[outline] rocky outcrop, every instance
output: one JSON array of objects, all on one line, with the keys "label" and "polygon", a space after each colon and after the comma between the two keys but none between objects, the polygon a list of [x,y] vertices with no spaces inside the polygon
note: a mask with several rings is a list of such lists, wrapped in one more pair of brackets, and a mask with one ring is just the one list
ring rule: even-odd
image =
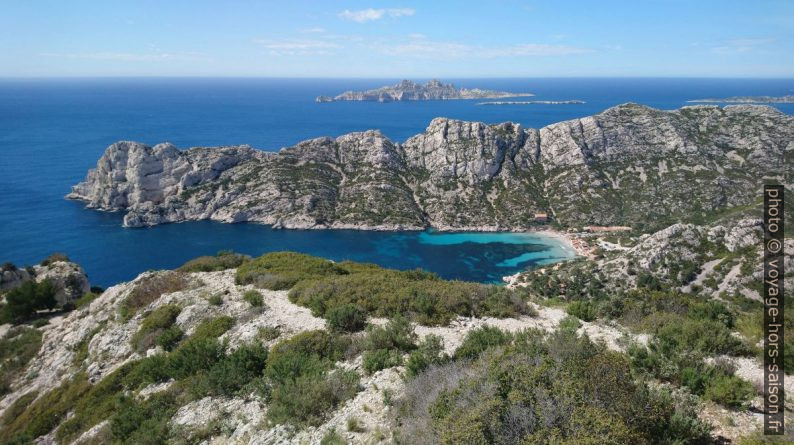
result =
[{"label": "rocky outcrop", "polygon": [[794,118],[769,107],[744,105],[727,107],[699,106],[663,111],[628,103],[592,116],[554,124],[537,130],[510,123],[492,125],[441,118],[434,119],[424,132],[398,144],[377,131],[355,132],[335,138],[316,138],[271,154],[243,146],[178,150],[168,143],[150,147],[135,142],[120,142],[110,146],[83,182],[75,186],[67,198],[84,200],[90,208],[125,211],[124,226],[137,227],[172,222],[208,219],[226,222],[252,221],[287,228],[421,229],[431,227],[443,230],[525,230],[535,224],[534,213],[547,213],[561,226],[622,225],[650,232],[680,221],[700,222],[723,210],[756,202],[764,181],[780,182],[791,188],[791,174],[783,166],[794,163]]},{"label": "rocky outcrop", "polygon": [[397,84],[365,91],[347,91],[334,97],[324,96],[319,96],[314,100],[319,103],[338,101],[373,101],[382,102],[428,100],[477,99],[483,99],[534,96],[530,93],[516,93],[477,89],[456,88],[453,84],[444,84],[434,79],[423,85],[409,80],[403,80]]},{"label": "rocky outcrop", "polygon": [[55,298],[59,306],[63,306],[80,298],[91,290],[90,283],[86,274],[81,266],[73,262],[67,261],[57,261],[49,263],[45,266],[40,265],[34,266],[35,274],[35,280],[38,282],[48,280],[54,284],[56,289]]},{"label": "rocky outcrop", "polygon": [[[763,223],[757,216],[763,213],[760,205],[727,215],[710,224],[704,225],[677,223],[656,232],[635,237],[623,236],[622,242],[629,245],[611,249],[599,249],[601,253],[579,261],[557,264],[552,267],[526,271],[504,279],[509,287],[524,286],[537,286],[536,278],[540,275],[555,277],[563,282],[574,282],[583,280],[595,288],[604,289],[608,295],[643,286],[668,290],[672,289],[704,298],[728,299],[738,296],[760,301],[763,281]],[[786,238],[784,243],[785,261],[785,287],[794,286],[794,240]],[[582,233],[577,235],[592,246],[617,245],[603,241],[600,234]]]},{"label": "rocky outcrop", "polygon": [[779,97],[771,96],[736,96],[724,98],[712,98],[692,100],[688,101],[694,103],[794,103],[794,95],[788,95]]},{"label": "rocky outcrop", "polygon": [[82,267],[74,262],[63,260],[47,261],[41,264],[25,268],[19,268],[9,263],[3,266],[0,272],[0,291],[10,290],[32,279],[39,283],[48,280],[53,284],[56,290],[55,298],[57,303],[61,307],[78,299],[91,290],[90,282]]}]

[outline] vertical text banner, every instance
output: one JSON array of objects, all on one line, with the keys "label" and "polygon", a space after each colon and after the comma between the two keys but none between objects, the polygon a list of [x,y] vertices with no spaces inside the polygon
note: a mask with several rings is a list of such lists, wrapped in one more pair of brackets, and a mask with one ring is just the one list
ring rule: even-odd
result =
[{"label": "vertical text banner", "polygon": [[784,187],[780,185],[764,185],[764,192],[764,346],[764,434],[769,435],[784,435],[784,366],[783,362],[784,316],[784,291],[783,287],[784,259],[783,251],[784,241]]}]

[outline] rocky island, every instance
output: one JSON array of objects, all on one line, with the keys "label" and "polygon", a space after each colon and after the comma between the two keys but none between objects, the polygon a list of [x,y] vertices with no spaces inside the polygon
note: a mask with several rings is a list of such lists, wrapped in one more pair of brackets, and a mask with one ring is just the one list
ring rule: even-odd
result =
[{"label": "rocky island", "polygon": [[324,96],[317,96],[316,102],[323,103],[337,101],[373,101],[382,102],[405,101],[434,100],[475,99],[489,99],[511,97],[525,97],[535,95],[530,93],[516,93],[477,89],[456,88],[453,84],[444,84],[438,80],[434,79],[423,85],[409,80],[403,80],[397,84],[365,91],[347,91],[334,97]]},{"label": "rocky island", "polygon": [[537,226],[536,214],[547,214],[549,222],[560,227],[615,225],[643,230],[658,229],[682,220],[697,222],[731,207],[751,204],[757,200],[764,180],[792,183],[791,171],[784,166],[794,164],[794,118],[767,106],[693,106],[665,112],[636,104],[624,104],[592,116],[533,129],[510,123],[492,125],[441,118],[434,119],[424,132],[398,144],[376,130],[308,140],[276,152],[259,151],[248,146],[200,147],[182,151],[167,142],[151,147],[134,141],[111,144],[82,183],[75,185],[67,198],[86,201],[88,208],[125,212],[124,226],[137,227],[192,220],[263,223],[284,228],[344,228],[390,230],[525,230]]},{"label": "rocky island", "polygon": [[692,100],[687,102],[694,103],[754,103],[758,104],[767,103],[794,103],[794,95],[788,95],[779,97],[769,96],[736,96],[725,98],[711,98]]},{"label": "rocky island", "polygon": [[552,100],[535,100],[531,101],[496,101],[480,102],[475,105],[527,105],[538,104],[549,105],[572,104],[584,104],[586,101],[578,100],[560,100],[556,101]]}]

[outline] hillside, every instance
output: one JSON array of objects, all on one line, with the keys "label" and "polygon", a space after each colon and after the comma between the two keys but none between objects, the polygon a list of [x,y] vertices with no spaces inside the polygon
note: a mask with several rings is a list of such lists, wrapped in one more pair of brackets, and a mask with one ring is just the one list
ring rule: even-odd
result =
[{"label": "hillside", "polygon": [[[748,221],[727,232],[718,227],[676,226],[637,240],[634,247],[596,259],[571,262],[529,273],[516,290],[471,283],[443,281],[424,271],[397,272],[362,263],[335,263],[301,254],[273,253],[254,259],[229,253],[195,259],[175,271],[152,271],[84,300],[74,311],[20,326],[1,325],[0,350],[29,351],[21,355],[0,357],[0,366],[17,366],[0,401],[0,443],[24,443],[40,436],[37,443],[437,443],[546,443],[549,436],[580,443],[710,443],[753,435],[761,424],[759,385],[761,368],[755,319],[758,305],[742,284],[714,294],[705,284],[694,291],[675,288],[693,284],[671,271],[672,258],[692,258],[691,276],[704,273],[700,265],[720,258],[734,283],[745,283],[757,272],[744,261],[753,257],[758,234],[756,222]],[[628,260],[638,268],[615,267]],[[626,269],[634,281],[617,274]]]}]

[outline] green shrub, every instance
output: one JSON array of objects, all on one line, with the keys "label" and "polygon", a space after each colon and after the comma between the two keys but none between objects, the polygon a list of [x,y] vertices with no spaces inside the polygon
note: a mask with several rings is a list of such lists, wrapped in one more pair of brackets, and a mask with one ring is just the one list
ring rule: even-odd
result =
[{"label": "green shrub", "polygon": [[302,375],[315,375],[331,368],[332,364],[341,358],[348,345],[347,341],[332,335],[324,330],[315,330],[300,333],[273,346],[268,357],[266,374],[275,381],[282,382],[288,380],[293,380]]},{"label": "green shrub", "polygon": [[265,374],[274,384],[281,385],[294,381],[304,376],[317,377],[321,375],[332,366],[331,362],[317,355],[313,355],[299,352],[290,352],[279,354],[270,354],[268,358]]},{"label": "green shrub", "polygon": [[288,380],[282,383],[275,385],[272,391],[271,400],[267,415],[270,420],[275,423],[286,423],[298,425],[319,425],[324,421],[325,415],[345,401],[353,397],[358,390],[358,375],[352,371],[337,370],[325,375],[303,375],[294,380]]},{"label": "green shrub", "polygon": [[60,425],[56,432],[56,437],[59,443],[69,443],[75,440],[85,431],[104,420],[112,416],[117,410],[119,401],[125,388],[123,383],[126,376],[133,365],[127,364],[117,369],[89,388],[80,398],[75,401],[73,413],[70,418]]},{"label": "green shrub", "polygon": [[55,388],[42,395],[20,412],[18,410],[15,419],[3,419],[3,426],[0,430],[0,443],[27,443],[40,436],[50,433],[66,418],[67,413],[73,409],[77,401],[91,386],[83,374],[79,374],[73,378],[64,382]]},{"label": "green shrub", "polygon": [[266,326],[258,328],[257,338],[265,342],[277,339],[281,334],[281,329],[277,326]]},{"label": "green shrub", "polygon": [[144,318],[139,329],[131,340],[133,347],[140,352],[147,350],[153,346],[162,333],[173,325],[182,308],[176,305],[170,304],[158,307]]},{"label": "green shrub", "polygon": [[535,313],[525,301],[522,291],[514,291],[495,286],[455,281],[444,281],[432,274],[414,271],[399,271],[380,268],[376,266],[351,263],[340,263],[339,267],[348,273],[330,274],[298,282],[290,291],[289,297],[292,302],[310,308],[315,316],[325,316],[326,312],[333,308],[350,304],[357,306],[373,316],[380,317],[404,316],[423,324],[446,324],[457,316],[490,316],[503,317]]},{"label": "green shrub", "polygon": [[165,354],[156,354],[140,360],[131,364],[129,372],[123,377],[123,383],[126,388],[136,389],[147,384],[165,382],[171,378],[171,367],[169,361],[169,356]]},{"label": "green shrub", "polygon": [[[0,417],[0,427],[8,426],[14,423],[16,419],[22,415],[35,400],[39,395],[38,391],[34,390],[26,393],[20,397],[7,408],[2,417]],[[4,437],[2,433],[0,433],[0,437]]]},{"label": "green shrub", "polygon": [[48,266],[56,262],[70,262],[71,260],[65,254],[56,252],[57,253],[53,253],[43,260],[41,261],[40,266]]},{"label": "green shrub", "polygon": [[171,351],[177,346],[184,336],[183,331],[177,326],[170,326],[162,331],[155,339],[155,344],[161,347],[166,351]]},{"label": "green shrub", "polygon": [[599,444],[646,443],[710,443],[709,427],[698,420],[695,402],[679,398],[663,388],[656,389],[634,379],[626,357],[569,330],[561,330],[547,336],[533,330],[517,334],[514,341],[474,359],[458,359],[428,369],[407,381],[405,392],[396,408],[399,437],[409,438],[412,443],[512,443],[532,444],[555,443]]},{"label": "green shrub", "polygon": [[120,313],[122,320],[128,320],[134,316],[137,311],[147,306],[159,298],[164,294],[176,292],[184,289],[188,283],[187,279],[183,273],[174,271],[166,271],[150,274],[138,280],[130,293],[120,305]]},{"label": "green shrub", "polygon": [[483,327],[472,330],[465,337],[463,342],[454,353],[455,359],[466,358],[471,359],[477,357],[488,348],[504,345],[510,342],[513,338],[511,334],[503,331],[498,328],[490,326],[483,326]]},{"label": "green shrub", "polygon": [[424,338],[416,350],[410,353],[406,366],[406,372],[408,377],[413,377],[432,365],[439,365],[443,363],[447,360],[447,356],[443,352],[443,341],[441,337],[431,334]]},{"label": "green shrub", "polygon": [[691,304],[689,312],[687,315],[691,318],[697,320],[712,320],[723,324],[727,328],[733,328],[734,326],[735,317],[732,311],[727,308],[723,303],[716,301],[708,301],[695,304]]},{"label": "green shrub", "polygon": [[347,443],[334,429],[330,429],[322,438],[319,445],[347,445]]},{"label": "green shrub", "polygon": [[74,301],[74,305],[76,309],[81,309],[81,308],[89,306],[91,302],[92,302],[101,295],[101,293],[87,292],[81,297]]},{"label": "green shrub", "polygon": [[562,319],[559,323],[559,328],[563,330],[576,331],[581,327],[581,323],[577,317],[570,315]]},{"label": "green shrub", "polygon": [[27,281],[9,291],[5,295],[6,303],[2,308],[2,313],[0,313],[0,323],[10,322],[17,323],[23,322],[34,317],[39,310],[51,310],[56,307],[57,303],[55,297],[56,291],[56,287],[48,278],[39,283],[32,280]]},{"label": "green shrub", "polygon": [[202,338],[217,338],[233,327],[236,321],[233,317],[227,316],[221,316],[202,321],[195,329],[191,337],[195,339]]},{"label": "green shrub", "polygon": [[88,358],[89,350],[89,346],[90,342],[95,335],[101,330],[101,325],[95,328],[82,338],[74,348],[75,353],[73,358],[72,363],[78,367],[83,365],[84,361]]},{"label": "green shrub", "polygon": [[223,304],[223,298],[221,294],[214,294],[208,298],[208,303],[215,306],[219,306]]},{"label": "green shrub", "polygon": [[363,355],[363,368],[367,374],[372,374],[380,370],[396,366],[401,366],[403,363],[402,351],[395,349],[376,349],[365,351]]},{"label": "green shrub", "polygon": [[347,430],[351,432],[360,433],[366,431],[366,429],[358,419],[354,417],[349,417],[346,422]]},{"label": "green shrub", "polygon": [[28,364],[36,355],[40,349],[42,344],[42,333],[36,329],[22,326],[11,328],[0,340],[0,397],[10,392],[10,386],[13,380],[18,377]]},{"label": "green shrub", "polygon": [[249,290],[244,293],[243,298],[246,301],[253,307],[261,307],[264,305],[264,301],[263,297],[261,293],[255,290]]},{"label": "green shrub", "polygon": [[364,345],[364,350],[393,349],[400,351],[409,351],[416,348],[416,341],[417,337],[409,321],[405,317],[397,316],[389,320],[385,326],[371,326],[368,330]]},{"label": "green shrub", "polygon": [[324,315],[330,328],[335,331],[342,332],[354,332],[361,331],[366,326],[367,318],[366,312],[356,305],[350,304],[346,304],[329,309]]},{"label": "green shrub", "polygon": [[655,329],[655,335],[654,342],[657,348],[664,354],[669,356],[684,351],[694,351],[708,355],[729,354],[745,354],[749,352],[747,345],[741,340],[733,336],[723,322],[708,320],[695,320],[678,316],[667,316],[659,327]]},{"label": "green shrub", "polygon": [[240,390],[252,380],[262,375],[268,356],[267,350],[258,344],[251,344],[241,346],[212,367],[208,374],[208,382],[211,392],[218,395],[231,395]]},{"label": "green shrub", "polygon": [[236,284],[253,284],[258,287],[275,290],[289,289],[298,282],[305,279],[346,273],[346,271],[328,260],[292,252],[276,252],[266,254],[243,264],[236,270]]},{"label": "green shrub", "polygon": [[177,269],[182,272],[210,272],[236,268],[250,260],[249,256],[227,251],[222,251],[214,256],[202,256],[188,261]]},{"label": "green shrub", "polygon": [[755,394],[753,386],[748,382],[738,377],[731,375],[720,375],[708,382],[703,394],[704,398],[726,406],[735,408],[746,407]]},{"label": "green shrub", "polygon": [[214,338],[208,338],[200,337],[198,338],[191,338],[184,342],[173,352],[168,356],[168,371],[171,377],[179,379],[192,375],[200,371],[209,369],[223,358],[224,354],[224,349],[220,342]]},{"label": "green shrub", "polygon": [[119,411],[111,418],[110,429],[114,439],[122,443],[147,444],[158,444],[165,443],[168,436],[169,421],[176,412],[179,406],[174,396],[169,392],[154,394],[144,401],[137,400],[133,398],[125,398],[120,404]]},{"label": "green shrub", "polygon": [[591,301],[587,300],[579,300],[573,302],[569,305],[567,309],[567,313],[576,317],[581,320],[589,322],[589,321],[593,321],[596,317],[596,307]]}]

